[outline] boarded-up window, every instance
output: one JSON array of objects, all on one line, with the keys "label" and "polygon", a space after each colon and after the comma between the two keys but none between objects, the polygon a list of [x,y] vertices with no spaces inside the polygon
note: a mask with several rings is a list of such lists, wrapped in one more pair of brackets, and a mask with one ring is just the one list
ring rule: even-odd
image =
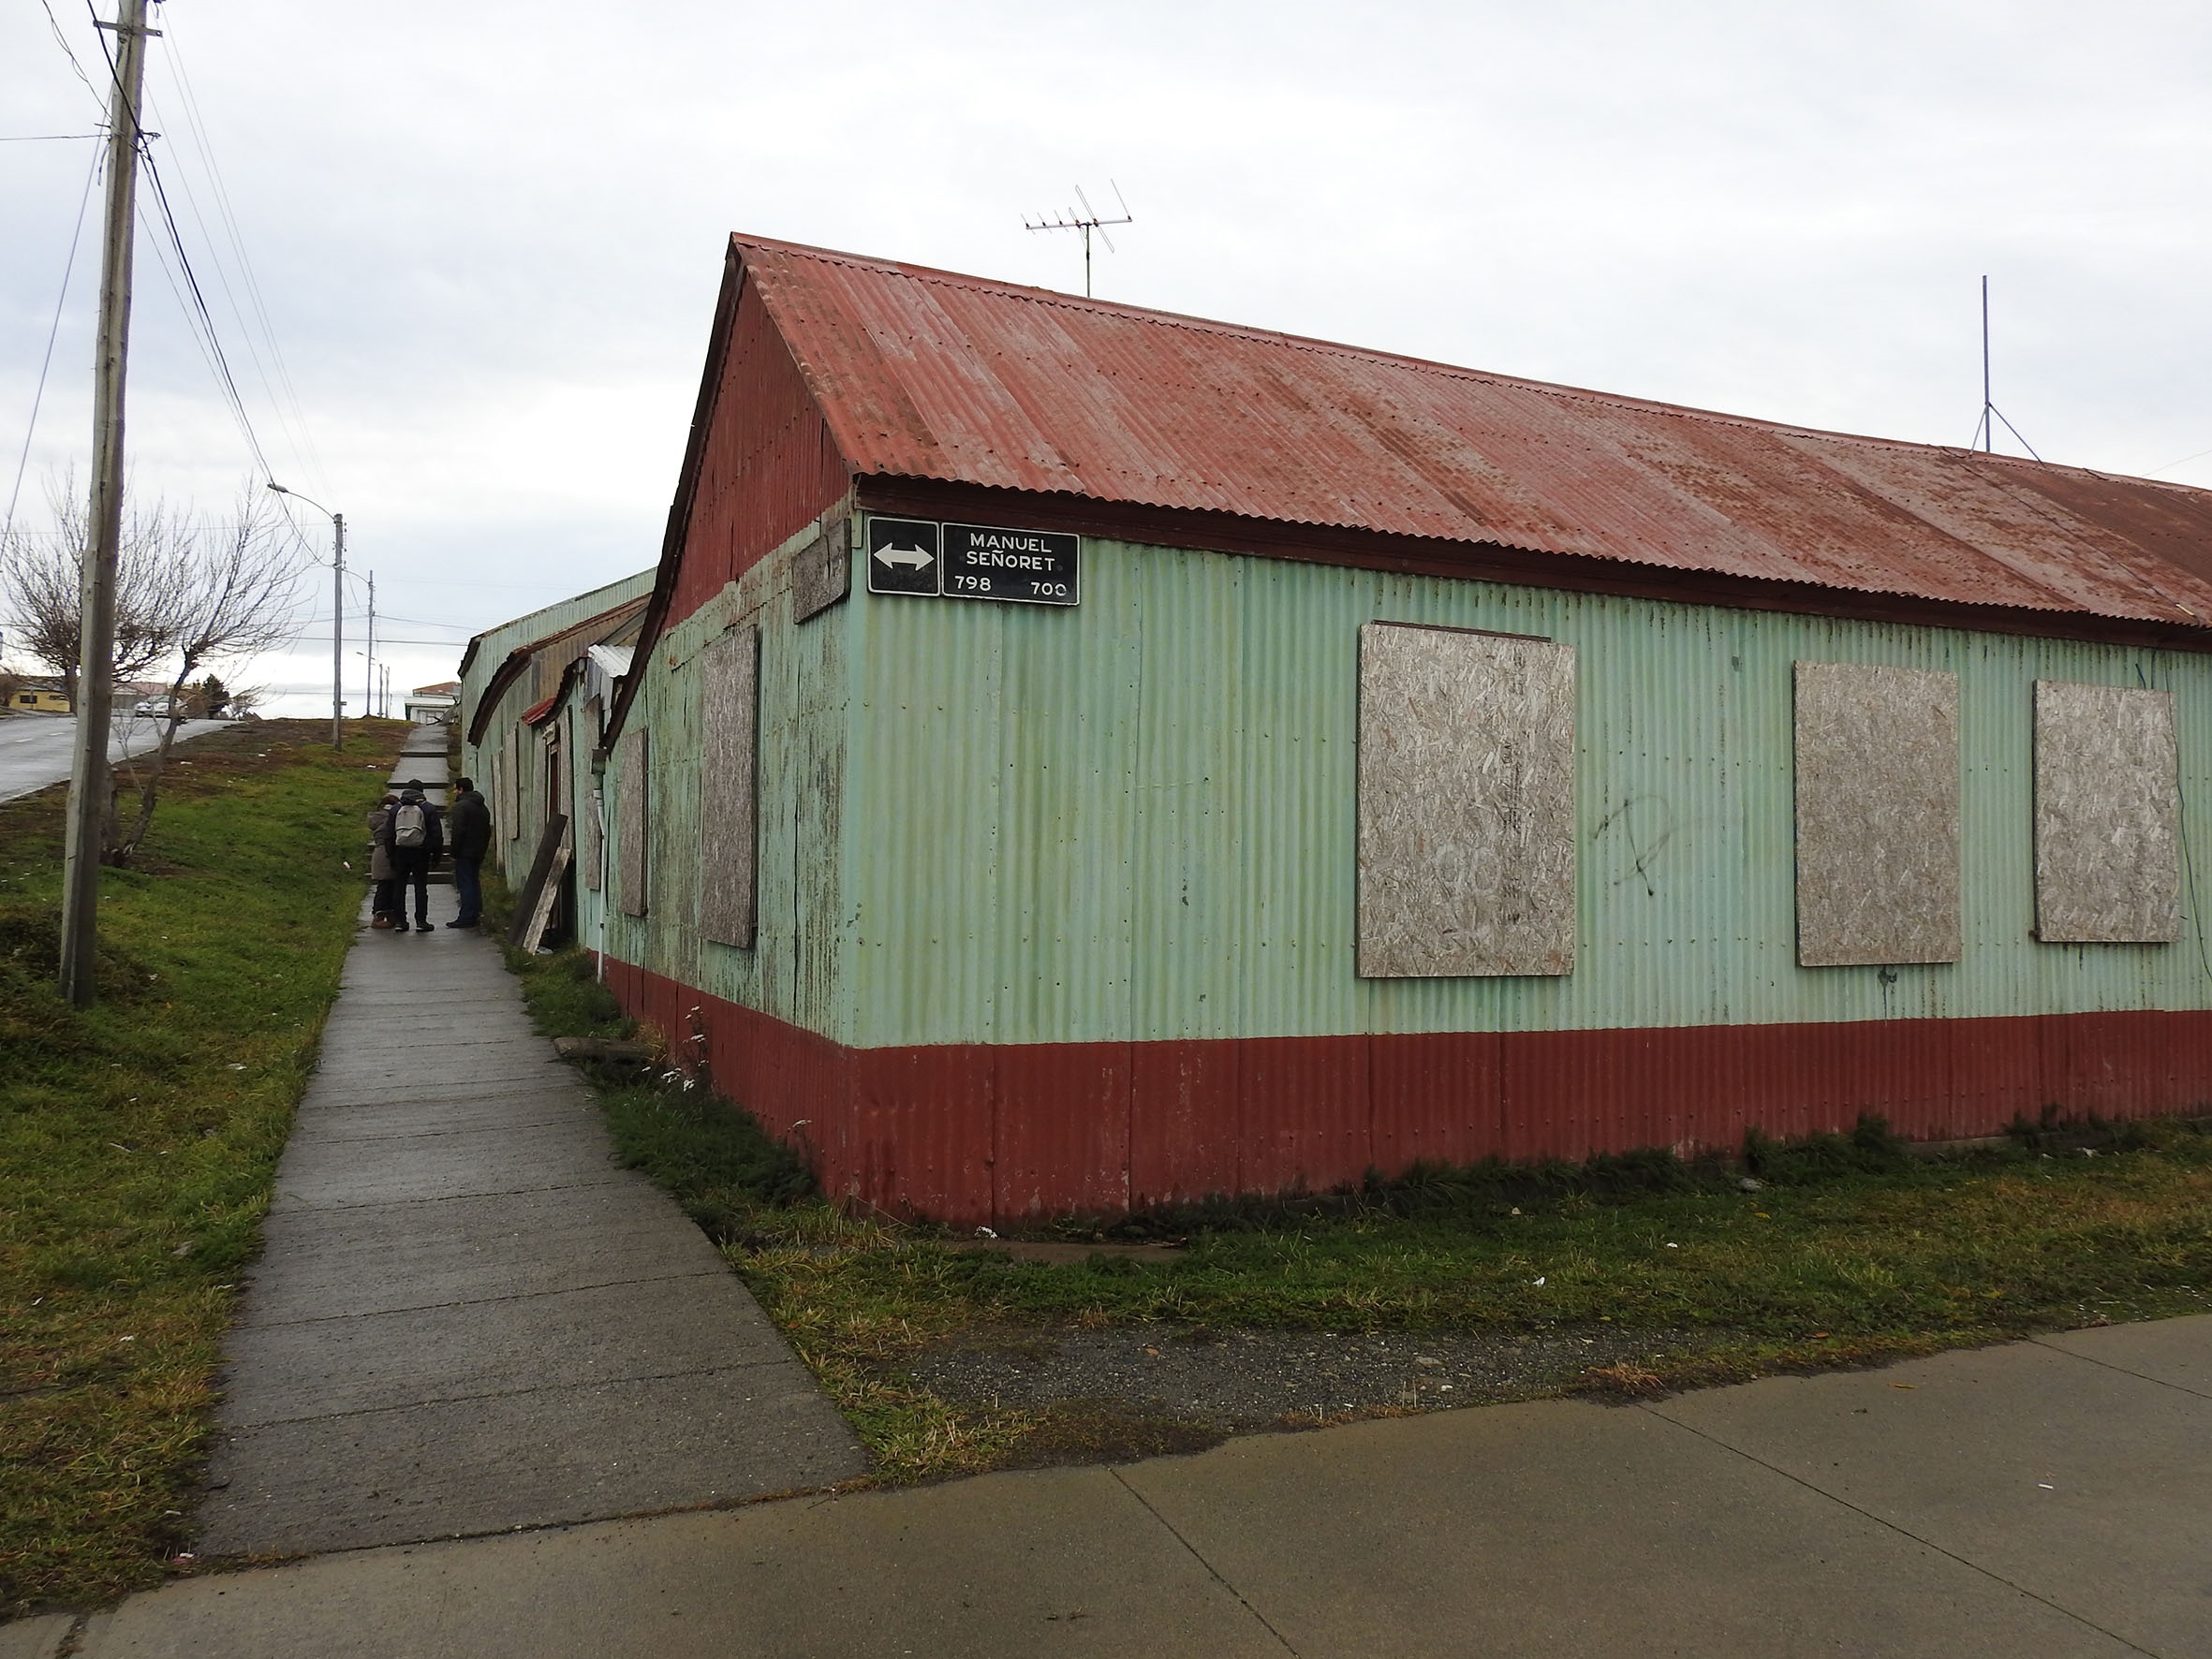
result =
[{"label": "boarded-up window", "polygon": [[618,878],[621,911],[635,918],[647,913],[648,845],[648,732],[641,727],[623,737],[618,756],[620,776],[616,830],[619,863]]},{"label": "boarded-up window", "polygon": [[757,763],[759,629],[749,624],[724,635],[701,653],[701,866],[700,928],[705,939],[746,948],[754,944],[757,903]]},{"label": "boarded-up window", "polygon": [[503,769],[506,788],[505,821],[509,840],[522,838],[524,827],[524,802],[525,791],[523,782],[521,756],[522,729],[518,727],[510,731],[502,748]]},{"label": "boarded-up window", "polygon": [[[600,891],[602,887],[602,823],[604,809],[604,798],[596,772],[583,801],[577,832],[577,843],[586,890]],[[603,711],[600,698],[594,697],[587,702],[585,710],[585,729],[595,752],[603,735]]]},{"label": "boarded-up window", "polygon": [[2168,942],[2180,938],[2177,755],[2173,698],[2160,691],[2038,681],[2035,686],[2035,842],[2038,936],[2046,942]]},{"label": "boarded-up window", "polygon": [[804,622],[847,596],[850,579],[850,521],[843,516],[831,518],[813,540],[801,547],[795,557],[792,571],[793,621]]},{"label": "boarded-up window", "polygon": [[576,838],[586,890],[597,892],[602,888],[600,817],[604,810],[602,791],[595,783],[584,799],[577,829]]},{"label": "boarded-up window", "polygon": [[1564,975],[1574,962],[1574,648],[1546,641],[1377,623],[1361,631],[1358,774],[1358,973],[1364,976]]},{"label": "boarded-up window", "polygon": [[1805,967],[1956,962],[1961,954],[1957,677],[1943,671],[1800,661],[1795,666],[1795,809],[1799,962]]}]

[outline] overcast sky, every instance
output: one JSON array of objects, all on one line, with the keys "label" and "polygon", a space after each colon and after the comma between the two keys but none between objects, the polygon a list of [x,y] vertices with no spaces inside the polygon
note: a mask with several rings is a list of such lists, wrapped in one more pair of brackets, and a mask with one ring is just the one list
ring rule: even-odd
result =
[{"label": "overcast sky", "polygon": [[[1024,216],[1122,191],[1136,217],[1097,266],[1101,296],[1567,383],[1841,430],[1963,445],[1980,412],[1979,277],[1993,279],[1997,403],[2045,458],[2212,486],[2212,9],[2199,4],[892,4],[386,5],[364,11],[240,0],[167,0],[148,62],[155,152],[258,439],[278,479],[347,514],[354,566],[374,570],[391,639],[452,639],[655,562],[731,228],[1079,291],[1076,239],[1025,232]],[[130,367],[133,486],[220,509],[257,466],[143,234]],[[0,141],[0,487],[13,486],[94,144]],[[102,114],[36,0],[0,0],[0,139],[90,132]],[[60,323],[18,518],[37,524],[46,474],[89,458],[89,368],[99,209],[95,196]],[[295,658],[262,661],[243,676],[328,706],[328,623]],[[397,687],[450,676],[458,645],[391,646]],[[46,0],[93,81],[105,72],[83,0]],[[205,136],[269,322],[264,336],[219,217]]]}]

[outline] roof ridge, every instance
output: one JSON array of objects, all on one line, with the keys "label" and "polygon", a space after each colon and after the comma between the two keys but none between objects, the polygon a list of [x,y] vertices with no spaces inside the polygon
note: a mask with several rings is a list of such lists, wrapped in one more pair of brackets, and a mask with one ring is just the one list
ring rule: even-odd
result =
[{"label": "roof ridge", "polygon": [[732,242],[827,263],[868,270],[939,286],[988,289],[1029,302],[1211,334],[1281,345],[1314,353],[1365,362],[1382,361],[1474,384],[1514,389],[1559,400],[1810,439],[1844,442],[1894,451],[1943,455],[1983,462],[2065,473],[2104,480],[2116,478],[2185,493],[2200,492],[2196,486],[2062,462],[1998,455],[1955,445],[1927,443],[1788,422],[1541,380],[1331,340],[1009,282],[1005,280],[763,237],[732,233]]}]

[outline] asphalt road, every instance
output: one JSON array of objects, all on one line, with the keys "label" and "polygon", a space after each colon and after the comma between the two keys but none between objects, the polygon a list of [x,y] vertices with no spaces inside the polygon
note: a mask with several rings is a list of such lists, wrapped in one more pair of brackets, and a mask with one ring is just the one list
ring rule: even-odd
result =
[{"label": "asphalt road", "polygon": [[[74,716],[24,714],[0,718],[0,800],[11,800],[69,779],[76,722]],[[110,756],[111,762],[153,749],[158,742],[159,722],[135,718],[111,741]],[[179,726],[179,741],[222,728],[228,721],[187,721]]]}]

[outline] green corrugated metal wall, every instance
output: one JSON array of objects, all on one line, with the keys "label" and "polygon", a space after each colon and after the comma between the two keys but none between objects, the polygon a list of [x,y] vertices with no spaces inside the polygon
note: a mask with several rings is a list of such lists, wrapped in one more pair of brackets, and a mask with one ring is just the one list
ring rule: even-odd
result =
[{"label": "green corrugated metal wall", "polygon": [[[2038,677],[2155,687],[2175,693],[2188,846],[2212,855],[2212,658],[2081,643],[1604,597],[1085,540],[1083,604],[1072,609],[855,595],[820,620],[764,635],[765,665],[849,633],[845,659],[766,670],[764,724],[830,737],[835,709],[796,699],[850,679],[854,704],[842,794],[847,909],[827,889],[800,935],[850,951],[848,974],[813,976],[806,989],[711,964],[693,982],[858,1046],[1684,1025],[2201,1007],[2211,1002],[2193,869],[2184,869],[2187,937],[2174,946],[2043,947],[2031,939],[2031,685]],[[1567,978],[1362,981],[1352,974],[1357,628],[1376,618],[1544,635],[1580,648],[1577,968]],[[1791,670],[1797,658],[1948,669],[1960,679],[1966,954],[1957,965],[1806,971],[1794,965]],[[763,735],[781,760],[763,791],[764,925],[784,858],[829,865],[826,826],[791,837],[798,739]],[[650,710],[657,744],[684,741],[686,680],[655,666]],[[685,785],[655,830],[672,852]]]},{"label": "green corrugated metal wall", "polygon": [[[605,949],[617,958],[816,1032],[835,1030],[846,930],[839,917],[848,684],[845,645],[855,606],[840,605],[801,625],[791,623],[789,547],[659,639],[651,656],[632,666],[641,683],[627,720],[651,731],[647,916],[621,914],[618,872],[612,858],[604,903]],[[714,828],[700,824],[700,650],[724,629],[745,619],[760,624],[759,916],[756,944],[749,950],[702,941],[696,923],[702,837]],[[620,757],[611,758],[603,788],[611,809],[620,797]],[[610,809],[609,844],[622,832]],[[596,925],[601,911],[587,906],[586,920]]]}]

